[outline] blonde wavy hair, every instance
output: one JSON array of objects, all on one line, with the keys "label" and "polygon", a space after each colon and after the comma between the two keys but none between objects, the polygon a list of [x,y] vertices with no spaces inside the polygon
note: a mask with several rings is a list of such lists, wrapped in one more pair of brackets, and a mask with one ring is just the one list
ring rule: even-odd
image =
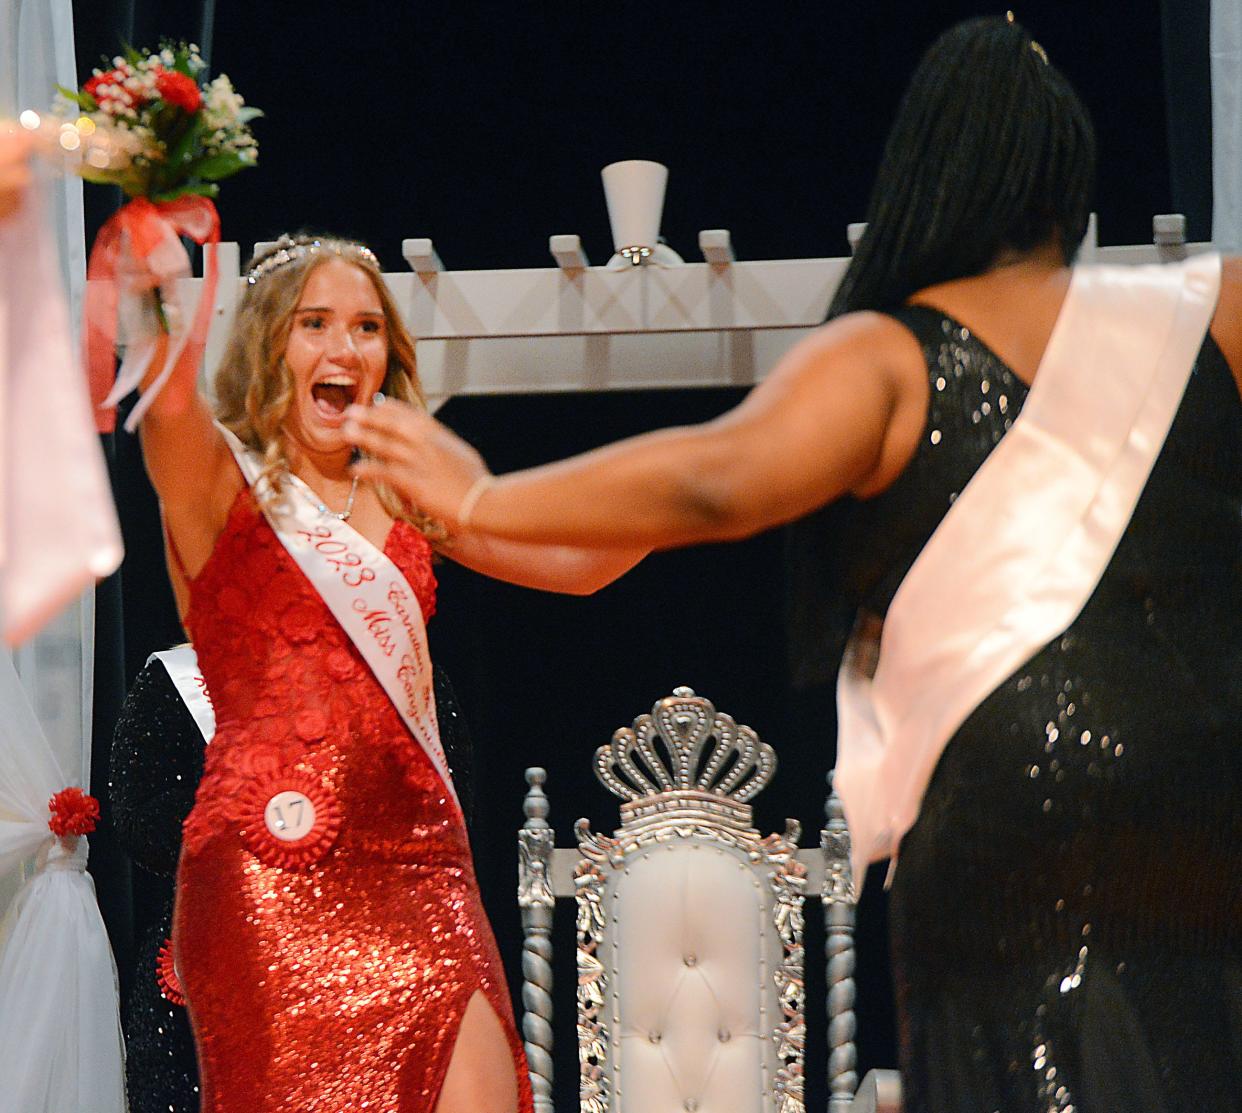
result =
[{"label": "blonde wavy hair", "polygon": [[[233,328],[213,383],[218,420],[250,448],[261,454],[264,465],[257,488],[266,497],[281,497],[289,467],[288,443],[284,423],[293,402],[294,381],[283,357],[292,327],[294,313],[312,271],[332,259],[339,258],[362,270],[372,282],[384,313],[389,349],[382,393],[425,410],[425,400],[417,372],[414,340],[403,322],[372,252],[356,242],[323,235],[282,236],[273,247],[256,254],[247,267],[251,272],[284,251],[302,247],[289,261],[269,266],[248,283],[238,304]],[[390,488],[378,484],[375,489],[387,514],[410,522],[434,540],[442,540],[443,528],[403,502]]]}]

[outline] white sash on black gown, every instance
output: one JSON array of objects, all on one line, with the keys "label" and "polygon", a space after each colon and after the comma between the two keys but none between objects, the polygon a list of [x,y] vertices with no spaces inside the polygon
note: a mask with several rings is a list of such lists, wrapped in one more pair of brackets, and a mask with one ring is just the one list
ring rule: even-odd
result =
[{"label": "white sash on black gown", "polygon": [[905,577],[886,614],[874,676],[855,669],[849,651],[838,679],[838,749],[835,781],[851,832],[855,885],[861,887],[867,863],[895,855],[901,839],[917,819],[922,797],[943,749],[967,717],[1007,677],[1075,620],[1101,578],[1123,534],[1170,428],[1216,305],[1220,280],[1220,257],[1212,253],[1173,266],[1078,266],[1022,412],[949,510]]}]

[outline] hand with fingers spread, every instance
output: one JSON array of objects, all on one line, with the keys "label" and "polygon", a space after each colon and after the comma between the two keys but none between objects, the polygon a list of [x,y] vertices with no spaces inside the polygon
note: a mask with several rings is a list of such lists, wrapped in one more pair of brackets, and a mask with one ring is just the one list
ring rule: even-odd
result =
[{"label": "hand with fingers spread", "polygon": [[491,476],[477,451],[430,415],[407,404],[385,398],[380,405],[354,405],[348,408],[343,433],[365,454],[352,470],[362,480],[388,486],[422,513],[452,528],[460,524],[463,508],[470,509]]}]

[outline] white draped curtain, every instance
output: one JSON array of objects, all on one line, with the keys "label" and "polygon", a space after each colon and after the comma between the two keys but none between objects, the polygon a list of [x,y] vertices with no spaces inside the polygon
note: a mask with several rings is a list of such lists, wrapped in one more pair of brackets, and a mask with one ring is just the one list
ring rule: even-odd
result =
[{"label": "white draped curtain", "polygon": [[86,872],[87,839],[79,837],[55,838],[49,828],[49,799],[79,779],[80,767],[65,769],[45,737],[10,658],[0,654],[0,768],[0,871],[23,864],[28,877],[8,910],[0,937],[0,1110],[4,1113],[120,1113],[124,1110],[123,1051],[118,1012],[116,972],[91,879]]},{"label": "white draped curtain", "polygon": [[[123,1113],[125,1102],[115,967],[89,875],[85,871],[88,848],[86,838],[56,839],[49,828],[49,799],[68,786],[89,786],[93,674],[93,592],[89,592],[12,654],[0,647],[0,934],[0,1113]],[[0,117],[12,118],[23,108],[47,109],[55,84],[77,85],[70,0],[0,0]],[[43,182],[40,187],[74,321],[78,319],[85,273],[81,182],[61,178]]]},{"label": "white draped curtain", "polygon": [[1213,243],[1222,251],[1237,252],[1242,248],[1242,0],[1211,0],[1211,58],[1213,165]]}]

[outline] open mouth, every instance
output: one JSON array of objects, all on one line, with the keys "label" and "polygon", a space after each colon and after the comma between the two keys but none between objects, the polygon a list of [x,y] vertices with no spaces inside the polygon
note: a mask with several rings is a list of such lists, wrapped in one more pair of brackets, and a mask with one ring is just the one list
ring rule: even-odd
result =
[{"label": "open mouth", "polygon": [[314,384],[311,391],[316,410],[325,418],[334,419],[339,418],[347,407],[354,402],[358,389],[358,384],[350,379],[341,377],[326,379]]}]

